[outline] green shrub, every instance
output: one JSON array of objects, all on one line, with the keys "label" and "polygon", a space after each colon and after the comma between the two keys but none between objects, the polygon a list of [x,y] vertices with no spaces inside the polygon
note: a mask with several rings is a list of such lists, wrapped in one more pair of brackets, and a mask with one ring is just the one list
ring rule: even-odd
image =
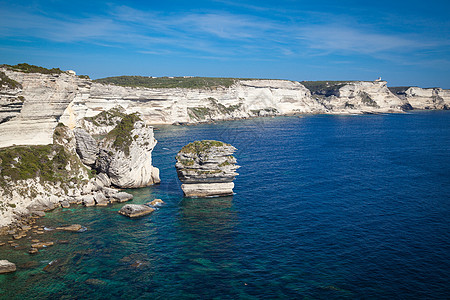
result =
[{"label": "green shrub", "polygon": [[113,141],[113,147],[118,150],[122,150],[127,155],[129,155],[129,147],[133,140],[131,133],[134,127],[134,123],[138,121],[142,121],[138,114],[134,113],[133,114],[125,115],[122,119],[116,126],[116,127],[107,134],[106,137],[107,140]]},{"label": "green shrub", "polygon": [[86,117],[85,120],[92,122],[94,125],[99,126],[110,126],[118,124],[118,122],[127,114],[123,113],[123,110],[120,106],[117,106],[107,111],[103,111],[100,113],[92,117]]},{"label": "green shrub", "polygon": [[93,80],[96,82],[107,84],[112,84],[121,86],[155,88],[188,88],[192,89],[201,88],[212,88],[223,87],[227,88],[231,86],[239,80],[252,80],[247,78],[230,78],[208,77],[158,77],[156,78],[140,76],[117,76],[115,77],[110,77]]},{"label": "green shrub", "polygon": [[219,141],[211,140],[204,140],[202,141],[195,141],[184,146],[180,151],[180,153],[195,153],[200,154],[208,150],[212,147],[215,147],[228,146],[230,145]]},{"label": "green shrub", "polygon": [[48,69],[43,67],[32,65],[25,63],[20,63],[22,64],[12,65],[3,65],[1,66],[5,67],[10,70],[15,71],[27,73],[33,73],[52,74],[60,74],[65,72],[59,69],[60,68],[56,68]]},{"label": "green shrub", "polygon": [[[4,85],[5,86],[10,89],[22,88],[22,85],[18,82],[8,77],[4,72],[0,71],[0,87],[1,89]],[[24,96],[19,96],[19,100],[20,98],[20,97],[24,98],[22,97]]]},{"label": "green shrub", "polygon": [[31,146],[16,146],[5,148],[0,150],[0,183],[3,187],[6,182],[5,177],[9,177],[12,181],[22,180],[39,177],[44,181],[56,181],[60,178],[62,182],[67,177],[68,173],[65,168],[70,159],[70,156],[61,145],[35,145]]}]

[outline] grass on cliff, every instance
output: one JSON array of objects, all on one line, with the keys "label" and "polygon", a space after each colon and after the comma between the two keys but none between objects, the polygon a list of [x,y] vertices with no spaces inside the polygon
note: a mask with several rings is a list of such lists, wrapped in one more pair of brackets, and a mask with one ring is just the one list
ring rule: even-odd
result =
[{"label": "grass on cliff", "polygon": [[58,74],[65,73],[65,72],[58,68],[47,69],[47,68],[42,67],[25,63],[20,63],[22,64],[12,65],[5,65],[7,64],[1,65],[4,67],[10,70],[15,71],[26,73],[32,73],[51,74]]},{"label": "grass on cliff", "polygon": [[199,154],[203,153],[213,147],[230,146],[230,145],[219,141],[211,140],[203,140],[201,141],[195,141],[184,146],[180,151],[180,153],[194,153]]},{"label": "grass on cliff", "polygon": [[155,77],[157,78],[140,76],[117,76],[115,77],[110,77],[93,80],[96,82],[106,84],[112,84],[120,86],[153,88],[187,88],[191,89],[204,88],[212,88],[223,87],[227,88],[231,86],[239,80],[253,80],[248,78],[236,78],[202,77]]},{"label": "grass on cliff", "polygon": [[63,146],[59,145],[35,145],[31,146],[16,146],[5,148],[0,150],[0,183],[3,187],[6,182],[11,180],[13,181],[22,180],[39,177],[44,181],[57,181],[60,179],[67,179],[67,171],[65,168],[70,159],[70,155],[65,150]]},{"label": "grass on cliff", "polygon": [[22,88],[22,85],[18,82],[8,77],[4,72],[0,71],[0,88],[2,88],[6,86],[6,88],[11,89]]},{"label": "grass on cliff", "polygon": [[119,106],[118,106],[106,111],[102,111],[102,112],[92,117],[86,117],[85,120],[86,120],[93,123],[94,125],[99,126],[110,126],[118,124],[118,122],[126,116],[126,115],[123,111],[123,109]]},{"label": "grass on cliff", "polygon": [[142,121],[140,117],[139,117],[137,113],[132,113],[134,114],[125,115],[122,119],[116,126],[113,130],[112,130],[106,135],[105,139],[113,141],[113,146],[116,150],[120,150],[124,152],[128,157],[129,153],[129,147],[133,141],[133,137],[131,136],[131,132],[134,128],[134,123],[138,121]]}]

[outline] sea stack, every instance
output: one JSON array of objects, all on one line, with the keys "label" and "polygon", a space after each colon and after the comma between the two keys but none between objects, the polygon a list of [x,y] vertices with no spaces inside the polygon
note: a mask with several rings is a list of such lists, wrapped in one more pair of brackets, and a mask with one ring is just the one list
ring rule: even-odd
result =
[{"label": "sea stack", "polygon": [[225,196],[232,195],[234,186],[233,179],[239,174],[235,171],[240,167],[236,164],[236,160],[232,155],[237,149],[231,145],[218,141],[208,140],[193,142],[183,147],[176,156],[177,161],[176,166],[178,177],[182,183],[181,187],[186,197],[202,197]]}]

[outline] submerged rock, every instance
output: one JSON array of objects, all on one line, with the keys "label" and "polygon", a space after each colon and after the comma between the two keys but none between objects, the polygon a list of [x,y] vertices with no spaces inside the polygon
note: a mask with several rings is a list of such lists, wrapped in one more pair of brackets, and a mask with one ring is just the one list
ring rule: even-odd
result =
[{"label": "submerged rock", "polygon": [[146,203],[146,205],[153,206],[153,207],[160,206],[164,204],[164,203],[165,202],[160,199],[154,199],[154,200],[148,203]]},{"label": "submerged rock", "polygon": [[206,140],[202,141],[196,141],[185,146],[180,150],[176,157],[177,162],[176,167],[179,179],[183,183],[181,187],[186,197],[204,197],[232,195],[234,186],[233,179],[239,174],[235,171],[240,167],[236,165],[236,160],[232,155],[236,150],[236,148],[228,144],[219,141]]},{"label": "submerged rock", "polygon": [[4,273],[8,273],[16,271],[16,265],[14,263],[10,262],[7,260],[0,260],[0,274]]},{"label": "submerged rock", "polygon": [[60,230],[76,232],[78,231],[83,227],[79,224],[73,224],[73,225],[58,227],[55,229]]},{"label": "submerged rock", "polygon": [[128,204],[124,205],[119,211],[119,213],[125,216],[132,218],[139,217],[152,213],[154,209],[146,205]]}]

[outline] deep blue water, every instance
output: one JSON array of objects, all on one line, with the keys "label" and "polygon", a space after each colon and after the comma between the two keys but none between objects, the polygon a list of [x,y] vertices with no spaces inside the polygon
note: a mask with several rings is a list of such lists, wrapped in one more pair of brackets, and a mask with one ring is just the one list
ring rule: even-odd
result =
[{"label": "deep blue water", "polygon": [[[0,299],[62,298],[109,299],[113,298],[162,299],[251,299],[272,298],[307,299],[450,299],[450,196],[450,112],[437,111],[406,114],[351,116],[318,116],[266,118],[193,126],[161,126],[155,133],[159,142],[153,153],[154,165],[161,169],[162,185],[130,191],[136,196],[132,203],[144,203],[155,198],[162,198],[167,204],[151,215],[133,221],[117,214],[123,203],[103,208],[71,207],[50,212],[38,222],[49,227],[64,224],[80,223],[89,229],[81,233],[49,232],[37,238],[44,241],[68,240],[68,244],[56,244],[31,257],[23,250],[14,250],[7,246],[0,247],[0,258],[16,262],[19,268],[16,273],[0,276]],[[230,143],[239,149],[235,155],[241,168],[235,182],[235,195],[231,197],[200,199],[184,199],[174,166],[176,153],[185,143],[201,139],[215,139]],[[30,239],[21,239],[19,244],[29,247]]]}]

